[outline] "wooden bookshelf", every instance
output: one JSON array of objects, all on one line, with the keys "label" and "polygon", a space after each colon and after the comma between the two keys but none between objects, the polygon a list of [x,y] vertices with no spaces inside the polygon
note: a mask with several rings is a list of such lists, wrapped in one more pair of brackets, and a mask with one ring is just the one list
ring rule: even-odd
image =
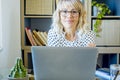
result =
[{"label": "wooden bookshelf", "polygon": [[[49,29],[51,24],[52,20],[51,20],[53,12],[54,12],[56,3],[56,0],[20,0],[21,16],[20,15],[21,19],[21,48],[23,56],[24,64],[27,68],[29,67],[28,64],[28,55],[31,54],[31,46],[43,46],[41,45],[35,44],[33,43],[32,45],[27,35],[25,30],[28,26],[30,30],[30,32],[34,33],[32,31],[37,29],[40,32],[48,32]],[[43,35],[42,38],[45,38]],[[44,41],[45,43],[46,45],[46,41]],[[41,39],[44,40],[46,39]]]},{"label": "wooden bookshelf", "polygon": [[[120,14],[119,7],[120,7],[119,5],[120,1],[114,0],[91,0],[91,2],[93,1],[97,1],[99,3],[103,3],[107,5],[111,11],[111,13],[110,14],[106,14],[101,20],[102,20],[102,25],[100,27],[102,28],[102,32],[100,32],[100,36],[102,37],[97,37],[96,40],[96,45],[99,50],[100,55],[103,56],[103,57],[99,59],[102,63],[106,63],[104,64],[103,65],[103,66],[109,68],[110,63],[111,64],[119,64],[120,62],[119,54],[120,52],[120,25],[119,27],[120,23],[119,24],[120,20]],[[96,9],[90,5],[91,10],[90,8],[89,11],[90,13],[91,11],[91,28],[94,29],[93,26],[97,18],[96,16],[97,10],[98,9]],[[106,59],[102,59],[105,55],[105,58],[109,58],[110,60],[107,61],[107,59],[105,60]],[[107,63],[108,65],[106,65]]]}]

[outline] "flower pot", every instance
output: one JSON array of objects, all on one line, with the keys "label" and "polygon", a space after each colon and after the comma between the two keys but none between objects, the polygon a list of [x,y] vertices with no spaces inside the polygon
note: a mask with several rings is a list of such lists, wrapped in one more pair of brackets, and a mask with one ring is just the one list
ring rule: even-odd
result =
[{"label": "flower pot", "polygon": [[8,80],[29,80],[28,74],[26,77],[22,78],[16,78],[8,77]]}]

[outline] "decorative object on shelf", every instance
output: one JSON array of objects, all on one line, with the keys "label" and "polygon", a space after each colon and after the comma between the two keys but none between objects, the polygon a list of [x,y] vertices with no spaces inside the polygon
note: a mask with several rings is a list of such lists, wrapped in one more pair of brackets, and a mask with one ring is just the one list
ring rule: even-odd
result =
[{"label": "decorative object on shelf", "polygon": [[22,58],[18,57],[16,60],[16,62],[12,69],[11,70],[10,74],[9,75],[8,80],[28,80],[27,71],[27,70],[24,66],[22,60]]},{"label": "decorative object on shelf", "polygon": [[93,31],[95,32],[97,37],[100,37],[99,32],[103,31],[102,30],[100,26],[101,26],[102,22],[102,20],[101,19],[105,16],[103,15],[110,14],[111,11],[110,10],[106,4],[104,3],[99,3],[95,1],[92,1],[92,7],[97,8],[96,18],[97,18],[93,26],[94,26]]},{"label": "decorative object on shelf", "polygon": [[99,80],[110,80],[110,72],[109,68],[100,68],[95,71],[95,76],[99,78],[101,79]]}]

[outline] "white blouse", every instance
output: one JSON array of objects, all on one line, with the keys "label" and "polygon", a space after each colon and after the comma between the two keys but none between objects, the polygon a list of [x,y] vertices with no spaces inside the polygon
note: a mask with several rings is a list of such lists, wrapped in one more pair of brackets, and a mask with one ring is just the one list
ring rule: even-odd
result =
[{"label": "white blouse", "polygon": [[95,43],[94,38],[95,40],[95,35],[93,31],[88,31],[87,33],[80,35],[77,31],[76,33],[77,37],[74,41],[70,41],[65,38],[65,33],[60,34],[56,32],[52,29],[50,29],[48,33],[48,37],[47,44],[48,42],[47,46],[56,47],[87,47],[89,43]]}]

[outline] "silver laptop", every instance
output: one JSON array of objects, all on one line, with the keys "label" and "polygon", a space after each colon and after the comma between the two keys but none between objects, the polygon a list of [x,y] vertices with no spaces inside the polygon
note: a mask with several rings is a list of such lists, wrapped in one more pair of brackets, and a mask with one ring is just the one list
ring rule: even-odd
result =
[{"label": "silver laptop", "polygon": [[33,67],[35,80],[95,80],[95,72],[96,68],[97,56],[98,51],[97,48],[83,47],[52,47],[34,46],[31,48],[32,54]]}]

